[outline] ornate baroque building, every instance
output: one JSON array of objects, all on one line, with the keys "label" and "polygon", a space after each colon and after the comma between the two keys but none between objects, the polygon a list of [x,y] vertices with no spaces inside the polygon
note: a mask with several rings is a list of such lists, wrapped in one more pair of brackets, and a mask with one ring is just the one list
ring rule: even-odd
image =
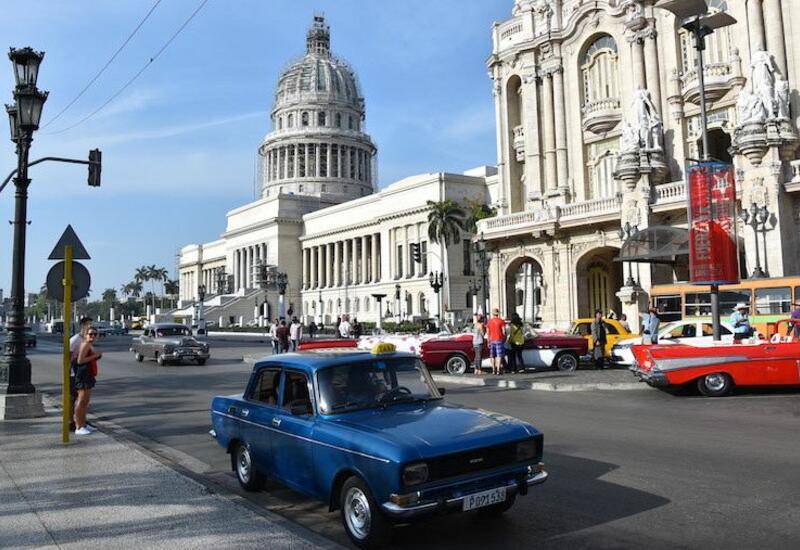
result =
[{"label": "ornate baroque building", "polygon": [[[511,19],[492,26],[493,52],[486,62],[493,84],[497,129],[499,184],[492,196],[500,215],[479,225],[495,256],[491,272],[493,302],[501,304],[507,312],[530,308],[547,323],[561,324],[599,309],[625,312],[635,321],[652,285],[687,280],[687,256],[677,256],[673,266],[630,266],[615,261],[627,228],[644,232],[655,226],[686,228],[686,164],[701,156],[698,77],[693,39],[655,0],[515,0]],[[743,224],[738,228],[744,275],[753,271],[757,245],[770,277],[800,274],[798,227],[800,220],[800,164],[796,160],[800,106],[800,48],[789,39],[800,26],[800,2],[785,0],[709,0],[712,11],[725,10],[738,22],[707,37],[704,72],[709,112],[710,157],[734,163],[740,204],[768,207],[771,228],[761,237]],[[522,294],[523,286],[536,291]]]}]

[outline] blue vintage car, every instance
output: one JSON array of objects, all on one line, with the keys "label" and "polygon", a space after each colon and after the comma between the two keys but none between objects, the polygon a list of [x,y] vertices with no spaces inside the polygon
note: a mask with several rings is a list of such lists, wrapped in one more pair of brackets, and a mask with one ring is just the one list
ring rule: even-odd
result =
[{"label": "blue vintage car", "polygon": [[211,408],[212,436],[230,453],[232,468],[244,489],[257,491],[264,475],[329,504],[331,512],[339,508],[347,535],[361,548],[380,547],[389,537],[392,524],[435,513],[481,509],[484,513],[501,514],[512,506],[517,495],[526,495],[529,486],[543,483],[548,477],[541,462],[544,436],[531,425],[504,415],[447,404],[417,356],[395,352],[381,353],[328,349],[273,356],[257,362],[243,395],[214,397]]}]

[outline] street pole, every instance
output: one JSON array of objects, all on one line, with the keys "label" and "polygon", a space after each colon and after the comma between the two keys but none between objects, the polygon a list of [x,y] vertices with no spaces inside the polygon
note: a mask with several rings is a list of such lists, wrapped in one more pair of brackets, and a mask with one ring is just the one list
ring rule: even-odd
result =
[{"label": "street pole", "polygon": [[64,274],[63,284],[64,290],[64,329],[62,337],[62,443],[69,443],[69,431],[70,417],[72,409],[71,402],[70,379],[71,356],[70,343],[70,327],[71,321],[70,317],[71,312],[72,290],[73,280],[72,276],[73,258],[73,248],[70,244],[65,247]]}]

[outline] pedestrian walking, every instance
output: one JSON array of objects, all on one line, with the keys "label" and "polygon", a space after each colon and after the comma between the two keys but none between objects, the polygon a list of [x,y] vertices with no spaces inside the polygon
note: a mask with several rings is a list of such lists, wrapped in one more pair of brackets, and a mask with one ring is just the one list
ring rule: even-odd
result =
[{"label": "pedestrian walking", "polygon": [[642,318],[642,332],[643,336],[642,340],[643,344],[658,344],[659,336],[660,319],[658,315],[658,311],[656,307],[651,306]]},{"label": "pedestrian walking", "polygon": [[79,322],[79,330],[69,339],[70,353],[70,418],[72,419],[69,427],[70,431],[75,431],[76,427],[74,420],[74,410],[78,395],[75,385],[75,381],[74,377],[75,365],[80,347],[81,343],[86,337],[86,333],[92,325],[92,319],[88,317],[82,317]]},{"label": "pedestrian walking", "polygon": [[99,335],[96,328],[92,327],[85,331],[85,336],[80,345],[77,358],[75,362],[75,382],[74,386],[78,394],[74,410],[74,421],[76,426],[75,435],[90,435],[95,430],[87,425],[86,418],[92,391],[96,383],[96,378],[98,374],[98,367],[97,362],[102,358],[102,354],[94,351],[93,344]]},{"label": "pedestrian walking", "polygon": [[346,316],[338,318],[338,322],[337,329],[341,337],[342,338],[349,339],[351,336],[351,332],[352,328]]},{"label": "pedestrian walking", "polygon": [[312,319],[308,326],[308,331],[310,339],[314,339],[318,328],[316,324]]},{"label": "pedestrian walking", "polygon": [[492,365],[492,373],[496,375],[500,375],[502,371],[502,365],[505,354],[506,326],[505,322],[500,316],[500,312],[498,308],[493,308],[492,317],[487,324],[487,331],[489,347],[489,353]]},{"label": "pedestrian walking", "polygon": [[290,348],[290,332],[285,320],[281,320],[279,325],[276,330],[276,337],[278,341],[278,346],[279,350],[278,353],[285,353],[289,352]]},{"label": "pedestrian walking", "polygon": [[486,328],[483,315],[477,313],[474,317],[473,335],[474,367],[474,372],[477,376],[483,374],[481,368],[483,348],[486,335]]},{"label": "pedestrian walking", "polygon": [[512,373],[517,373],[525,370],[524,360],[522,354],[525,338],[524,333],[523,322],[519,315],[515,312],[512,316],[509,326],[508,333],[508,343],[510,347],[509,360],[509,367]]},{"label": "pedestrian walking", "polygon": [[272,349],[273,355],[276,355],[280,353],[280,346],[277,335],[277,331],[280,325],[279,321],[276,317],[270,326],[269,334],[271,339]]},{"label": "pedestrian walking", "polygon": [[604,368],[605,348],[607,341],[607,333],[602,311],[596,310],[594,319],[591,324],[592,354],[595,370],[601,370]]},{"label": "pedestrian walking", "polygon": [[749,306],[741,301],[736,306],[730,318],[730,322],[734,329],[734,343],[739,344],[743,340],[751,337],[753,332],[750,324],[749,315]]},{"label": "pedestrian walking", "polygon": [[618,320],[620,324],[625,330],[629,332],[631,331],[629,322],[628,321],[626,313],[622,313],[619,318],[619,320]]},{"label": "pedestrian walking", "polygon": [[292,322],[289,329],[291,342],[291,351],[297,351],[299,343],[302,337],[302,326],[297,317],[296,316],[292,318]]},{"label": "pedestrian walking", "polygon": [[361,324],[357,319],[358,318],[354,318],[353,321],[352,326],[352,330],[354,338],[357,340],[361,337],[363,332],[363,328]]}]

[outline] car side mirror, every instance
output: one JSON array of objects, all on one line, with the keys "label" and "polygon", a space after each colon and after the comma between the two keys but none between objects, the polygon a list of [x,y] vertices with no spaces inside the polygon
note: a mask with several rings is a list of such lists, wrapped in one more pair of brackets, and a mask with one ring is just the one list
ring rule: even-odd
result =
[{"label": "car side mirror", "polygon": [[290,406],[290,412],[292,416],[303,416],[311,414],[311,408],[309,403],[302,403],[300,404],[295,404]]},{"label": "car side mirror", "polygon": [[446,393],[446,388],[441,387],[437,388],[437,389],[441,396],[444,396]]}]

